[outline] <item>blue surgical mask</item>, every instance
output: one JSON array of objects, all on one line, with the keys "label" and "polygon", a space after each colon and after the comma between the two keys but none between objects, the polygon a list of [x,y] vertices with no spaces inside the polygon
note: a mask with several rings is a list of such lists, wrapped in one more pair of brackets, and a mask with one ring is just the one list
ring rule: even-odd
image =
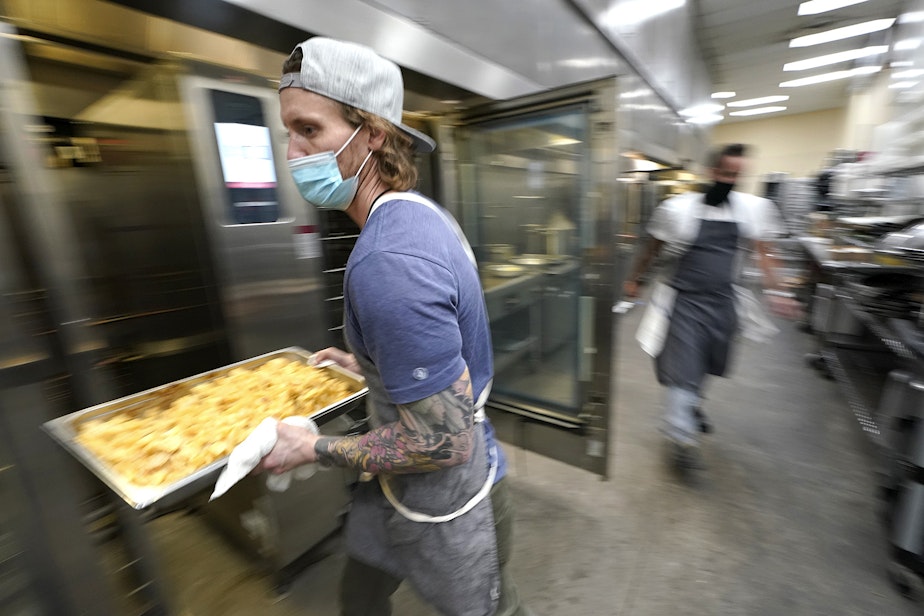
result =
[{"label": "blue surgical mask", "polygon": [[347,179],[343,179],[336,158],[349,144],[360,130],[360,125],[337,152],[327,151],[287,161],[291,174],[303,198],[319,208],[345,210],[350,205],[357,191],[359,174],[371,156],[371,150],[355,175]]}]

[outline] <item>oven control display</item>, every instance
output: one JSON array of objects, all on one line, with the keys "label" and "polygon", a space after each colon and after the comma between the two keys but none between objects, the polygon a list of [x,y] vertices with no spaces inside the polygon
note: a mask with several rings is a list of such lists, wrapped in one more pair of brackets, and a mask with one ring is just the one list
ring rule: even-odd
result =
[{"label": "oven control display", "polygon": [[276,190],[277,182],[270,131],[265,120],[260,98],[219,90],[210,90],[214,118],[214,131],[228,201],[227,216],[229,224],[248,224],[276,222],[279,218],[279,204]]},{"label": "oven control display", "polygon": [[217,139],[222,171],[226,185],[230,188],[276,188],[276,177],[270,141],[270,133],[268,127],[236,123],[221,123],[215,122],[214,128]]}]

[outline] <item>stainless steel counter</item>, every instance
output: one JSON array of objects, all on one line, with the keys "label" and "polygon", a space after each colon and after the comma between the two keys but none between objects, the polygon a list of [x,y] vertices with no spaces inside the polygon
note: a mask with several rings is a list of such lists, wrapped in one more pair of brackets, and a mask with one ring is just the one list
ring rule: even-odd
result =
[{"label": "stainless steel counter", "polygon": [[889,271],[905,271],[914,269],[912,266],[881,262],[875,253],[871,250],[868,258],[861,260],[845,258],[836,251],[834,240],[815,236],[801,236],[797,239],[806,252],[820,268],[834,273],[843,272],[871,273]]}]

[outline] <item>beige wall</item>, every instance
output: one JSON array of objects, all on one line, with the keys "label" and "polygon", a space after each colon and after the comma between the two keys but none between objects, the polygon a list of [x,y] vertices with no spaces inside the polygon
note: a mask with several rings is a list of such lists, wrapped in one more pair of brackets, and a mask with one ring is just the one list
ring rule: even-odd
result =
[{"label": "beige wall", "polygon": [[889,71],[882,71],[864,91],[850,95],[846,105],[845,130],[843,148],[860,151],[868,151],[873,149],[875,129],[892,119],[891,97],[893,93],[888,87],[890,80]]},{"label": "beige wall", "polygon": [[747,175],[739,183],[740,190],[757,194],[762,192],[763,177],[770,172],[786,172],[792,177],[806,177],[815,175],[822,167],[829,153],[834,150],[845,146],[847,119],[848,113],[846,108],[835,109],[717,125],[712,132],[712,144],[743,143],[752,147]]}]

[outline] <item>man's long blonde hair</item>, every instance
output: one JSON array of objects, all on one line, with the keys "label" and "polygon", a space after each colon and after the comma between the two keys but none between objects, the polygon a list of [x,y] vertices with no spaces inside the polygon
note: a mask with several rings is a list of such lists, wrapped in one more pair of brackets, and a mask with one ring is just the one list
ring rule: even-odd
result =
[{"label": "man's long blonde hair", "polygon": [[[381,117],[340,102],[334,101],[339,105],[343,118],[354,128],[361,126],[381,131],[385,136],[383,146],[373,154],[381,178],[392,190],[405,191],[417,187],[418,173],[414,159],[414,146],[411,138],[399,130],[395,125]],[[301,48],[296,48],[283,64],[282,74],[300,73],[303,56]]]}]

